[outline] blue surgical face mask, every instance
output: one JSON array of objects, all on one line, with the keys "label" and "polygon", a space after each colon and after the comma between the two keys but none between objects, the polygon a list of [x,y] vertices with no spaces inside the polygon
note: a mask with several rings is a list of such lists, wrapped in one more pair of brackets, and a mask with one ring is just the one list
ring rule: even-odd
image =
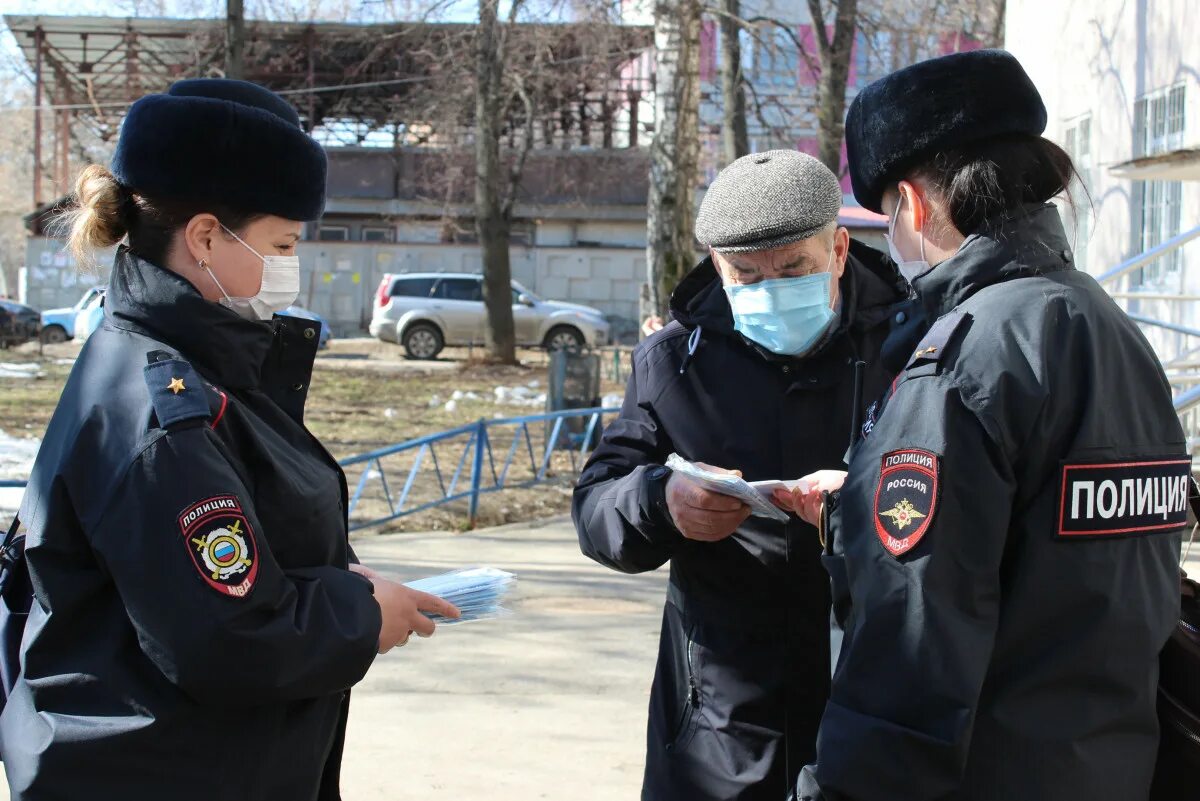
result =
[{"label": "blue surgical face mask", "polygon": [[800,277],[773,279],[746,285],[733,284],[724,286],[733,314],[736,330],[748,339],[779,355],[798,356],[810,351],[828,330],[835,317],[831,304],[832,275],[827,271]]}]

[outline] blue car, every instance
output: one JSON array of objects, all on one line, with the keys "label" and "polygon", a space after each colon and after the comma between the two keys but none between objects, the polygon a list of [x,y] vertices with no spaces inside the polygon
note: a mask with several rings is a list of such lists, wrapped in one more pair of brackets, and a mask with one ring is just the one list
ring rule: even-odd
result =
[{"label": "blue car", "polygon": [[75,336],[77,314],[83,310],[104,291],[104,287],[93,287],[87,291],[75,305],[71,307],[49,310],[41,313],[41,332],[42,340],[49,344],[59,343],[71,339]]}]

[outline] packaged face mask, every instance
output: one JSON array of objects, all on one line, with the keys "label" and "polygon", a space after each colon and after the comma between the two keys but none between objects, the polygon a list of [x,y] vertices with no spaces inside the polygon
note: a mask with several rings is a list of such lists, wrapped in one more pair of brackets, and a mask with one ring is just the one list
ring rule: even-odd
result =
[{"label": "packaged face mask", "polygon": [[509,615],[508,610],[503,607],[502,602],[516,580],[515,574],[489,567],[479,567],[454,571],[406,583],[409,588],[435,595],[455,605],[461,611],[461,617],[455,621],[431,614],[431,618],[438,626],[493,619]]}]

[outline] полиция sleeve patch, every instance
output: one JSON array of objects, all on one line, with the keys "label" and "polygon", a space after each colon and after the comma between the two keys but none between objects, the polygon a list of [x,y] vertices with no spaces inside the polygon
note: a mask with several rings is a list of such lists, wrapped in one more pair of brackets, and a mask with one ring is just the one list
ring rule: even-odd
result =
[{"label": "\u043f\u043e\u043b\u0438\u0446\u0438\u044f sleeve patch", "polygon": [[221,594],[239,598],[247,596],[253,588],[258,570],[258,556],[253,531],[236,496],[226,495],[206,499],[188,507],[178,518],[185,545],[196,568],[206,583]]},{"label": "\u043f\u043e\u043b\u0438\u0446\u0438\u044f sleeve patch", "polygon": [[879,483],[875,492],[874,519],[877,536],[885,549],[893,556],[898,557],[914,548],[922,539],[932,524],[937,509],[940,469],[940,457],[931,452],[919,449],[906,449],[887,453],[883,456]]},{"label": "\u043f\u043e\u043b\u0438\u0446\u0438\u044f sleeve patch", "polygon": [[1191,483],[1191,458],[1184,457],[1143,460],[1122,459],[1064,463],[1061,469],[1059,506],[1060,512],[1056,535],[1060,539],[1091,539],[1101,537],[1140,535],[1178,530],[1186,525]]}]

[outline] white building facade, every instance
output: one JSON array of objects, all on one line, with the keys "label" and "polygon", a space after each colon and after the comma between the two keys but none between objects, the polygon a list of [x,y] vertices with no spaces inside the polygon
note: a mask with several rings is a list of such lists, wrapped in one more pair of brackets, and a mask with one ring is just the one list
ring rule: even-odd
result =
[{"label": "white building facade", "polygon": [[[1046,136],[1063,146],[1074,158],[1088,192],[1075,191],[1075,210],[1064,208],[1064,218],[1074,239],[1077,265],[1097,275],[1200,225],[1200,27],[1200,3],[1183,0],[1009,0],[1005,46],[1021,61],[1043,96],[1050,114]],[[1106,286],[1131,312],[1164,321],[1200,329],[1200,305],[1191,299],[1200,295],[1200,240],[1196,240]],[[1179,336],[1148,328],[1161,353],[1186,346]]]}]

